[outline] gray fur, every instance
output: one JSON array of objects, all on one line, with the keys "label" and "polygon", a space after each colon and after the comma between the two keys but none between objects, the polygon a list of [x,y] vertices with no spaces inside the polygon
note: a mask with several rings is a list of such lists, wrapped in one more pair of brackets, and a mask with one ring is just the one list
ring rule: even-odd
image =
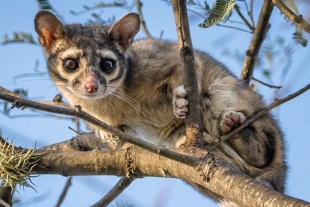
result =
[{"label": "gray fur", "polygon": [[[51,13],[42,11],[37,14],[35,21],[35,27],[46,54],[49,73],[63,95],[73,105],[79,105],[87,112],[110,125],[160,146],[171,147],[176,147],[177,143],[185,134],[185,124],[183,119],[179,119],[174,116],[172,106],[173,90],[182,84],[179,53],[177,44],[173,42],[153,39],[145,39],[136,41],[131,44],[133,37],[139,29],[137,16],[132,13],[126,15],[112,26],[91,25],[83,26],[78,24],[72,25],[62,25]],[[286,165],[284,159],[284,150],[281,132],[271,114],[266,114],[241,132],[237,138],[227,140],[212,151],[217,156],[222,157],[245,173],[261,181],[270,183],[272,187],[278,191],[283,192],[286,172]],[[261,97],[231,74],[225,67],[207,54],[200,51],[195,51],[195,58],[200,92],[201,110],[204,134],[209,137],[220,137],[223,133],[219,126],[223,119],[223,114],[230,111],[241,113],[247,118],[266,106]],[[115,69],[110,75],[100,70],[100,62],[102,58],[107,58],[115,60]],[[76,60],[80,67],[74,71],[65,70],[63,60],[70,58]],[[111,135],[94,127],[94,129],[101,138],[105,140],[111,139]],[[84,88],[87,83],[98,86],[92,93],[87,93]],[[105,53],[108,57],[102,57]],[[44,33],[46,29],[50,31]]]}]

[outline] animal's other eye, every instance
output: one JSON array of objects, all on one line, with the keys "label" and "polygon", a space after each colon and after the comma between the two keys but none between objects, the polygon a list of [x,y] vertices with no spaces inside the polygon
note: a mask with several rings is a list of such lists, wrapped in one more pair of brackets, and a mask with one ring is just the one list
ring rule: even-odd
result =
[{"label": "animal's other eye", "polygon": [[76,70],[78,68],[78,64],[76,60],[70,59],[68,59],[64,61],[64,68],[71,71]]},{"label": "animal's other eye", "polygon": [[115,67],[115,61],[111,59],[102,59],[100,62],[100,68],[102,72],[107,73],[108,73],[108,74],[113,72]]}]

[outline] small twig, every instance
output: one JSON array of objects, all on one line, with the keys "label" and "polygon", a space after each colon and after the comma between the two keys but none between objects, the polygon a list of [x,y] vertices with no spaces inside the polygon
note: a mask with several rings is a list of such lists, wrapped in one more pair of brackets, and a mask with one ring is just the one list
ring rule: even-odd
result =
[{"label": "small twig", "polygon": [[72,131],[76,133],[78,136],[80,133],[80,132],[76,130],[69,126],[68,128]]},{"label": "small twig", "polygon": [[263,85],[264,85],[271,88],[275,88],[279,89],[283,87],[281,86],[277,86],[271,85],[260,80],[253,77],[252,78],[252,79],[262,84]]},{"label": "small twig", "polygon": [[72,176],[69,176],[64,187],[62,192],[55,206],[55,207],[59,207],[62,203],[67,193],[69,188],[71,185]]},{"label": "small twig", "polygon": [[245,32],[252,34],[252,32],[247,30],[232,26],[219,24],[215,24],[218,26],[224,27],[232,29],[234,29]]},{"label": "small twig", "polygon": [[250,3],[250,9],[248,8],[247,1],[244,1],[244,3],[246,7],[247,12],[251,20],[252,26],[255,27],[255,22],[253,16],[253,0],[251,0]]},{"label": "small twig", "polygon": [[249,84],[253,74],[254,68],[255,63],[260,49],[263,41],[270,26],[269,21],[273,8],[272,0],[264,0],[264,1],[256,28],[255,28],[251,42],[246,52],[246,56],[243,65],[243,67],[240,79],[244,81]]},{"label": "small twig", "polygon": [[246,127],[259,118],[267,113],[272,109],[296,97],[300,95],[306,91],[310,89],[310,84],[309,84],[297,91],[281,99],[276,99],[275,101],[264,108],[260,110],[255,114],[249,118],[241,125],[236,128],[230,132],[226,134],[221,136],[217,141],[217,142],[212,143],[207,146],[207,150],[209,150],[217,146],[222,142],[223,142],[229,138],[236,134]]},{"label": "small twig", "polygon": [[249,28],[252,32],[256,29],[255,28],[253,24],[252,26],[243,15],[240,10],[238,5],[236,4],[235,3],[234,9],[235,9],[237,13],[244,22]]},{"label": "small twig", "polygon": [[136,5],[137,7],[137,11],[139,14],[141,19],[141,23],[142,29],[147,38],[153,38],[149,32],[146,26],[146,24],[144,18],[142,14],[142,2],[139,0],[135,0]]},{"label": "small twig", "polygon": [[98,202],[91,206],[92,207],[99,207],[106,206],[109,204],[118,196],[130,185],[133,180],[129,178],[125,177],[122,177],[112,189],[101,199]]},{"label": "small twig", "polygon": [[297,15],[288,8],[282,1],[283,0],[272,0],[273,4],[289,19],[295,24],[299,27],[305,31],[310,34],[310,25],[305,19],[304,20],[302,15]]}]

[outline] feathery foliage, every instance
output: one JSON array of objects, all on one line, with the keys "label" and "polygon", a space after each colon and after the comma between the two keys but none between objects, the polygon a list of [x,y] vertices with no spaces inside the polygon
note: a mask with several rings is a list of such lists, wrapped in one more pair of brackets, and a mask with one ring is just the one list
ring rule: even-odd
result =
[{"label": "feathery foliage", "polygon": [[214,4],[211,10],[207,19],[205,19],[204,23],[199,24],[199,28],[200,27],[206,28],[216,24],[225,19],[231,12],[231,11],[235,4],[234,0],[217,0]]},{"label": "feathery foliage", "polygon": [[13,141],[9,142],[1,138],[0,141],[0,179],[2,179],[5,186],[9,186],[16,191],[15,187],[17,183],[18,184],[24,187],[30,187],[34,189],[31,184],[33,184],[31,181],[31,177],[35,177],[30,173],[32,173],[32,169],[36,164],[38,160],[38,155],[34,155],[35,148],[26,149],[18,148],[14,146]]}]

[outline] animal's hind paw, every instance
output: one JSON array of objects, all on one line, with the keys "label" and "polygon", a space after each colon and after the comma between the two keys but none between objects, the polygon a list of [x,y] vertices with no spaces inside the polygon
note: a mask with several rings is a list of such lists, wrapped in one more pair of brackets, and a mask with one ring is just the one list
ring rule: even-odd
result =
[{"label": "animal's hind paw", "polygon": [[234,128],[242,124],[243,124],[246,119],[245,115],[243,113],[239,112],[232,111],[228,111],[223,114],[222,119],[220,123],[220,129],[223,134],[224,134],[230,131]]}]

